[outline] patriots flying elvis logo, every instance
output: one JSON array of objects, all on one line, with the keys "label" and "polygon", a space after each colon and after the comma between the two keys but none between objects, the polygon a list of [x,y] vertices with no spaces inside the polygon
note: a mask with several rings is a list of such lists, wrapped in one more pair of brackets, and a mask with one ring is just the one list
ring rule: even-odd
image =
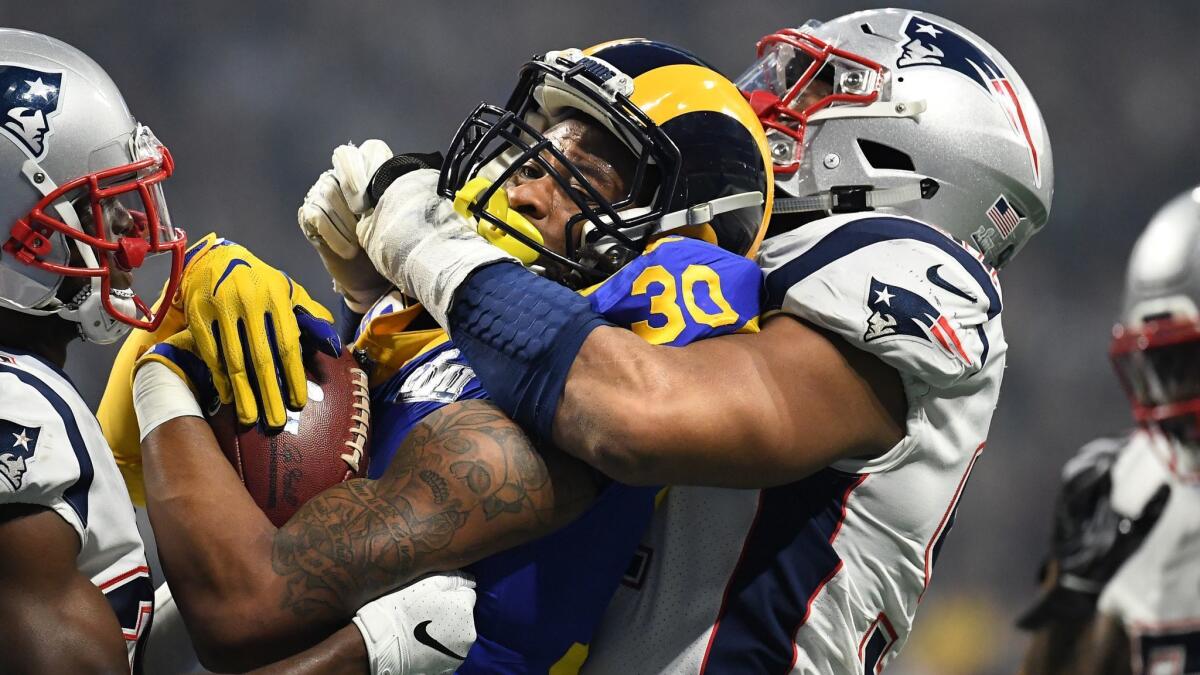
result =
[{"label": "patriots flying elvis logo", "polygon": [[944,352],[968,365],[972,365],[972,360],[966,352],[958,335],[947,318],[928,301],[916,293],[893,284],[884,284],[872,276],[866,305],[872,311],[867,320],[867,328],[864,334],[864,341],[869,342],[891,337],[908,336],[938,345]]},{"label": "patriots flying elvis logo", "polygon": [[33,457],[40,432],[40,427],[29,427],[0,418],[0,478],[14,491],[19,490],[23,482],[23,477],[27,470],[27,462]]},{"label": "patriots flying elvis logo", "polygon": [[48,136],[52,133],[52,118],[59,110],[62,74],[31,69],[19,66],[0,64],[0,131],[20,147],[31,159],[40,160],[45,156]]},{"label": "patriots flying elvis logo", "polygon": [[922,67],[940,67],[953,70],[967,77],[988,92],[1003,111],[1013,130],[1027,147],[1036,186],[1041,186],[1040,160],[1019,98],[1011,82],[998,64],[968,39],[949,28],[910,13],[901,31],[906,40],[901,46],[902,53],[897,62],[897,68]]}]

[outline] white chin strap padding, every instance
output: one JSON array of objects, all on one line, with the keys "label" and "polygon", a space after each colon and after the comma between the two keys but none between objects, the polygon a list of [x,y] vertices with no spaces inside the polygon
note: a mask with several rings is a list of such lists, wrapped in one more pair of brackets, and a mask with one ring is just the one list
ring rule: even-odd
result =
[{"label": "white chin strap padding", "polygon": [[699,225],[711,222],[715,216],[744,208],[756,207],[762,205],[764,198],[762,192],[754,191],[730,195],[692,206],[684,210],[674,212],[664,215],[653,230],[653,234],[660,234],[684,227]]},{"label": "white chin strap padding", "polygon": [[[640,226],[623,228],[622,232],[635,241],[647,235],[654,236],[668,233],[681,228],[709,223],[718,215],[745,208],[757,207],[763,204],[764,198],[762,192],[754,191],[730,195],[692,206],[686,209],[666,214],[657,221]],[[583,239],[592,248],[602,253],[616,242],[609,236],[598,237],[594,242],[589,242],[589,235],[597,229],[593,223],[584,224]],[[620,211],[622,217],[631,220],[649,212],[651,207],[637,207]],[[611,218],[602,215],[602,220],[610,224]]]},{"label": "white chin strap padding", "polygon": [[[110,344],[122,338],[131,330],[132,326],[118,320],[104,308],[100,278],[92,278],[89,285],[82,288],[69,304],[58,310],[57,314],[63,318],[77,324],[80,336],[85,341],[100,344]],[[113,289],[111,300],[116,309],[129,316],[136,315],[137,310],[132,291]]]}]

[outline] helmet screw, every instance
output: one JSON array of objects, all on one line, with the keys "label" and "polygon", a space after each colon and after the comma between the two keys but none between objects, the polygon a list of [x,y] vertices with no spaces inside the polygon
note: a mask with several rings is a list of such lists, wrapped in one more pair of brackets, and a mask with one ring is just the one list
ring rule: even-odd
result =
[{"label": "helmet screw", "polygon": [[44,173],[40,172],[36,172],[32,178],[34,183],[39,184],[43,183],[46,177]]},{"label": "helmet screw", "polygon": [[907,106],[903,103],[897,103],[895,107],[895,111],[899,114],[903,114],[907,110]]},{"label": "helmet screw", "polygon": [[823,159],[823,165],[828,169],[836,169],[840,164],[840,157],[834,153],[828,153]]}]

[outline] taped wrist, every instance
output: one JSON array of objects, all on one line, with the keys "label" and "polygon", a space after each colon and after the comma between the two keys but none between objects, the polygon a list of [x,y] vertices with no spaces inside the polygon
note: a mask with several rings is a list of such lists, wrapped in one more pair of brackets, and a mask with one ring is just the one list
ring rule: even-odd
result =
[{"label": "taped wrist", "polygon": [[588,300],[563,286],[535,275],[518,264],[493,264],[476,270],[457,290],[448,317],[448,330],[455,344],[463,353],[494,402],[522,427],[542,440],[550,441],[554,417],[562,395],[568,373],[585,339],[596,327],[611,325],[592,309]]},{"label": "taped wrist", "polygon": [[150,362],[140,366],[134,375],[133,388],[134,407],[140,430],[139,439],[144,441],[147,435],[162,424],[179,417],[186,416],[204,417],[201,409],[188,385],[173,371],[164,364],[157,362]]}]

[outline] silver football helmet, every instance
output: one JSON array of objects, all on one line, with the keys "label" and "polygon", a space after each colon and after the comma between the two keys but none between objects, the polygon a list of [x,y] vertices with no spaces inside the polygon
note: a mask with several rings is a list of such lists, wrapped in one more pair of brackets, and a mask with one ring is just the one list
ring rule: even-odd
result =
[{"label": "silver football helmet", "polygon": [[1168,202],[1153,218],[1134,246],[1127,273],[1125,297],[1120,321],[1114,328],[1110,356],[1131,402],[1136,421],[1143,426],[1159,427],[1169,436],[1193,446],[1200,446],[1200,186]]},{"label": "silver football helmet", "polygon": [[860,11],[823,23],[814,21],[764,37],[758,45],[759,59],[737,81],[767,130],[776,171],[776,213],[819,211],[838,213],[873,209],[910,216],[931,224],[974,246],[995,268],[1004,265],[1047,220],[1053,189],[1053,162],[1048,136],[1039,108],[1013,67],[989,44],[957,24],[927,13],[898,9]]},{"label": "silver football helmet", "polygon": [[[182,271],[185,236],[172,226],[160,185],[174,170],[170,154],[149,129],[136,122],[110,77],[84,53],[51,37],[19,30],[0,28],[0,164],[8,173],[0,183],[0,306],[33,315],[57,315],[78,324],[82,338],[103,343],[116,340],[134,326],[153,330],[162,321],[162,309],[156,315],[142,298],[126,287],[130,273],[141,265],[147,255],[169,251],[173,257],[166,298],[176,291]],[[61,299],[60,289],[67,276],[87,281],[71,298]]]}]

